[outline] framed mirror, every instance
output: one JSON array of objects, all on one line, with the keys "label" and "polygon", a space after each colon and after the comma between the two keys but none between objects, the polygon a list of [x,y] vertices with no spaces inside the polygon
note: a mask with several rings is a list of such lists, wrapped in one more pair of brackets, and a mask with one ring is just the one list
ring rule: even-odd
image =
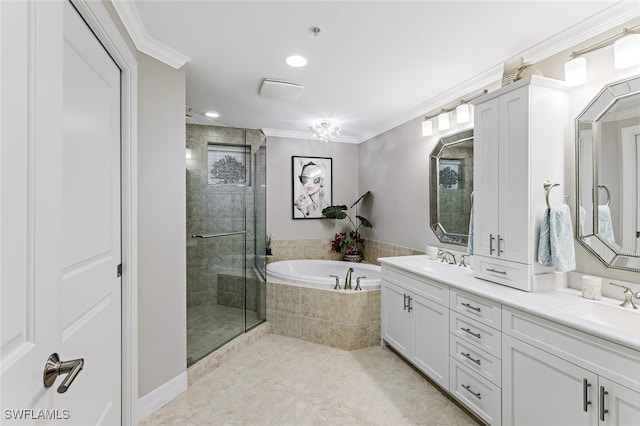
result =
[{"label": "framed mirror", "polygon": [[640,272],[640,75],[605,87],[576,119],[576,154],[577,206],[576,235],[578,240],[603,263],[611,268]]},{"label": "framed mirror", "polygon": [[462,245],[467,245],[472,204],[473,182],[473,128],[440,139],[432,151],[430,157],[430,226],[441,242]]}]

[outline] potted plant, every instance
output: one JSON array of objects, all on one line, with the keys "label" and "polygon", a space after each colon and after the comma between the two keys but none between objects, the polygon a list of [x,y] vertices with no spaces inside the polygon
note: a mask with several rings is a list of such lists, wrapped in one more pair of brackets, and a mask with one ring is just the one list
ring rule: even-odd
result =
[{"label": "potted plant", "polygon": [[[322,210],[322,216],[332,219],[341,219],[348,218],[352,228],[348,234],[345,232],[335,234],[332,244],[332,250],[342,254],[344,260],[358,262],[362,261],[362,254],[364,247],[364,239],[360,238],[359,229],[362,227],[369,228],[373,227],[372,223],[367,219],[357,214],[357,204],[372,193],[368,191],[355,201],[348,209],[346,205],[332,205]],[[347,211],[356,206],[355,222],[347,212]]]}]

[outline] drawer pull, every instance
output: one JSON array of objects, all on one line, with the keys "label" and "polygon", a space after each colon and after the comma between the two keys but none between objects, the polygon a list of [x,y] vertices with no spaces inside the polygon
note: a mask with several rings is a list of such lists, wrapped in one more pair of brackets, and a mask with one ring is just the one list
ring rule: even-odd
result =
[{"label": "drawer pull", "polygon": [[479,313],[481,312],[481,308],[479,307],[475,307],[471,305],[468,303],[461,303],[461,305],[473,310]]},{"label": "drawer pull", "polygon": [[583,410],[588,413],[588,407],[591,403],[592,402],[588,400],[588,389],[591,385],[586,378],[584,379],[583,380]]},{"label": "drawer pull", "polygon": [[478,399],[481,399],[481,393],[477,393],[471,390],[471,386],[463,384],[461,384],[462,387]]},{"label": "drawer pull", "polygon": [[479,339],[481,338],[481,334],[480,333],[476,333],[472,332],[469,328],[466,328],[462,327],[461,330]]},{"label": "drawer pull", "polygon": [[460,354],[466,358],[477,364],[479,367],[481,364],[481,360],[477,359],[474,359],[474,358],[470,356],[470,353],[466,353],[462,352]]},{"label": "drawer pull", "polygon": [[507,275],[507,272],[505,271],[501,271],[491,268],[487,268],[487,271],[490,272],[496,273],[504,275]]},{"label": "drawer pull", "polygon": [[600,420],[604,422],[605,420],[605,414],[609,413],[607,412],[609,411],[605,409],[605,396],[609,394],[608,393],[607,390],[606,392],[604,386],[600,386]]}]

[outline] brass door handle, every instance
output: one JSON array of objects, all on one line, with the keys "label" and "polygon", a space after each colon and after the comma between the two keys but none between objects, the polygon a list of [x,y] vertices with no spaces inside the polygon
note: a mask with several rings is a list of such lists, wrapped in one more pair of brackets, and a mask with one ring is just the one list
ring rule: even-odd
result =
[{"label": "brass door handle", "polygon": [[79,373],[83,369],[84,363],[84,358],[67,361],[61,361],[57,353],[53,353],[49,357],[46,363],[43,378],[44,385],[46,388],[51,387],[56,380],[58,376],[66,374],[66,377],[57,389],[57,393],[65,393],[71,385]]}]

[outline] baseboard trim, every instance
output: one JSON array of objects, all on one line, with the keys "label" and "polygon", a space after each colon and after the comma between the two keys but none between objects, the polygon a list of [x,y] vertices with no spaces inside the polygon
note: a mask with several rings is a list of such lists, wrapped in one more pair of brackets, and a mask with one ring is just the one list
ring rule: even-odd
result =
[{"label": "baseboard trim", "polygon": [[188,376],[186,371],[185,371],[147,394],[138,400],[138,410],[139,421],[143,420],[187,390],[188,384]]}]

